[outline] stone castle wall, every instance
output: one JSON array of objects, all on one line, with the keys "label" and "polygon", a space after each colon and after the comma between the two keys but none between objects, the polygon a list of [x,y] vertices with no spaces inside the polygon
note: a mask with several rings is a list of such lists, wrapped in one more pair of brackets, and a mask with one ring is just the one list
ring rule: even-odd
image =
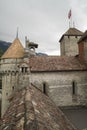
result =
[{"label": "stone castle wall", "polygon": [[23,87],[25,87],[29,85],[29,72],[22,72],[21,73],[20,68],[19,66],[23,59],[2,59],[1,62],[1,69],[0,73],[2,74],[2,115],[3,115],[9,105],[9,100],[8,100],[10,95],[11,95],[20,88],[21,89]]},{"label": "stone castle wall", "polygon": [[[57,72],[41,73],[31,73],[31,77],[30,81],[37,86],[39,86],[39,87],[43,92],[43,84],[46,83],[47,96],[48,95],[49,95],[51,99],[55,102],[57,106],[72,106],[87,105],[87,99],[86,101],[87,97],[87,72],[77,71],[72,71],[70,72]],[[75,87],[74,89],[76,90],[73,90],[73,82],[75,82]],[[75,92],[73,95],[73,91],[75,91]]]},{"label": "stone castle wall", "polygon": [[61,55],[72,56],[78,55],[78,44],[77,43],[80,37],[80,36],[75,37],[77,36],[64,36],[64,37],[61,42],[60,48],[61,52]]},{"label": "stone castle wall", "polygon": [[2,59],[1,62],[1,67],[2,81],[2,115],[3,115],[7,108],[8,105],[9,107],[9,100],[8,99],[11,94],[15,92],[13,91],[16,91],[18,82],[18,76],[17,67],[17,63],[16,59]]},{"label": "stone castle wall", "polygon": [[85,63],[87,63],[87,41],[85,42],[84,43],[84,55]]}]

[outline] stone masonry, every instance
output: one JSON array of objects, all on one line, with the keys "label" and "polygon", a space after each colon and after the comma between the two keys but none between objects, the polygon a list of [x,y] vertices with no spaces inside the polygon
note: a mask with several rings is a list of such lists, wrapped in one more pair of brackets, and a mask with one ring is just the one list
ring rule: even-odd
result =
[{"label": "stone masonry", "polygon": [[[40,89],[41,89],[43,93],[50,97],[55,103],[57,106],[64,107],[87,106],[87,64],[79,62],[79,58],[77,56],[79,52],[77,47],[75,47],[79,45],[76,44],[77,40],[81,37],[82,33],[76,29],[70,29],[70,35],[68,33],[68,36],[64,35],[63,36],[60,41],[63,40],[63,43],[61,43],[62,47],[62,52],[61,56],[36,56],[35,51],[35,47],[36,49],[38,45],[34,43],[27,41],[27,44],[25,50],[18,38],[15,39],[12,44],[4,54],[1,58],[1,71],[0,71],[2,75],[2,115],[4,115],[4,114],[7,109],[9,105],[9,100],[8,100],[10,95],[14,94],[15,91],[29,85],[31,83],[32,83]],[[87,50],[87,42],[84,43],[85,49],[86,50]],[[85,57],[83,58],[87,59],[86,51],[85,52]],[[72,30],[74,30],[73,32],[73,36],[69,36],[71,35]],[[65,40],[62,39],[65,38]],[[81,34],[76,34],[79,33]]]}]

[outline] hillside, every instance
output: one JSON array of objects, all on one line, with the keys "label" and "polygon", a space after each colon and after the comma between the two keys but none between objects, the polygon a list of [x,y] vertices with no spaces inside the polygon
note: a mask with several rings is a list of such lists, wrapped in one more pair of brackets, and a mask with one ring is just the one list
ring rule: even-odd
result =
[{"label": "hillside", "polygon": [[11,43],[10,42],[2,41],[0,39],[0,57],[1,57],[3,53],[7,50]]},{"label": "hillside", "polygon": [[[2,55],[8,48],[11,44],[10,42],[2,41],[0,39],[0,58]],[[36,55],[40,56],[45,55],[43,56],[47,56],[47,54],[39,52],[40,53],[36,53]]]},{"label": "hillside", "polygon": [[0,49],[2,49],[2,51],[6,51],[8,47],[9,47],[11,43],[10,42],[2,41],[0,39]]}]

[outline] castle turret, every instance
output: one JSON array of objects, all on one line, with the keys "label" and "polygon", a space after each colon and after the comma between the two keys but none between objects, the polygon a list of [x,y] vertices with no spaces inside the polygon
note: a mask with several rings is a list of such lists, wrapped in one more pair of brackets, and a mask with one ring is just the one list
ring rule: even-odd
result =
[{"label": "castle turret", "polygon": [[18,68],[20,61],[21,63],[22,58],[24,55],[24,49],[19,39],[17,38],[16,38],[4,54],[2,55],[1,60],[1,65],[2,81],[2,115],[4,114],[9,104],[9,103],[8,99],[11,94],[15,92],[13,91],[16,91],[18,84],[19,70],[19,66]]},{"label": "castle turret", "polygon": [[69,28],[68,31],[63,34],[59,41],[60,43],[60,48],[62,57],[63,55],[70,56],[74,56],[78,55],[78,47],[77,43],[80,38],[81,37],[83,33],[75,28]]},{"label": "castle turret", "polygon": [[27,38],[26,36],[25,38],[25,57],[28,56],[32,56],[36,55],[36,53],[35,49],[38,48],[38,44],[34,43],[35,42],[30,42]]},{"label": "castle turret", "polygon": [[82,63],[86,63],[87,65],[87,29],[85,32],[79,40],[78,42],[79,54],[79,59]]}]

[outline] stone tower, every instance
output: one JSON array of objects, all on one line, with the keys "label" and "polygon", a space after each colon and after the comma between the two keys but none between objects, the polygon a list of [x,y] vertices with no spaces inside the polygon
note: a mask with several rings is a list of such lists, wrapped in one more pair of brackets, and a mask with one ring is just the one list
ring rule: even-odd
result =
[{"label": "stone tower", "polygon": [[63,55],[70,56],[74,56],[78,55],[78,47],[77,43],[80,38],[81,37],[83,33],[75,28],[69,28],[68,31],[63,34],[59,41],[60,42],[60,46],[61,56],[65,56]]},{"label": "stone tower", "polygon": [[35,42],[30,42],[27,38],[26,36],[25,39],[25,55],[28,56],[32,56],[36,55],[35,49],[38,48],[38,44],[34,43]]},{"label": "stone tower", "polygon": [[1,58],[1,65],[2,81],[2,113],[1,111],[2,115],[3,115],[7,109],[7,108],[9,104],[9,96],[13,94],[13,93],[19,89],[21,89],[23,87],[28,86],[30,82],[29,79],[30,74],[29,69],[29,57],[35,55],[35,48],[39,47],[37,46],[39,45],[34,43],[28,42],[30,41],[26,39],[26,41],[25,45],[26,43],[25,50],[21,43],[18,37],[13,41],[13,43],[11,45],[3,55]]},{"label": "stone tower", "polygon": [[19,64],[21,61],[24,55],[24,49],[19,39],[17,38],[16,38],[11,45],[4,54],[1,58],[1,65],[2,81],[2,115],[3,115],[7,108],[9,104],[8,98],[13,92],[14,94],[14,90],[15,92],[18,86],[19,80],[18,82],[19,74]]},{"label": "stone tower", "polygon": [[79,54],[79,60],[82,62],[87,64],[87,29],[81,38],[80,38],[78,42]]}]

